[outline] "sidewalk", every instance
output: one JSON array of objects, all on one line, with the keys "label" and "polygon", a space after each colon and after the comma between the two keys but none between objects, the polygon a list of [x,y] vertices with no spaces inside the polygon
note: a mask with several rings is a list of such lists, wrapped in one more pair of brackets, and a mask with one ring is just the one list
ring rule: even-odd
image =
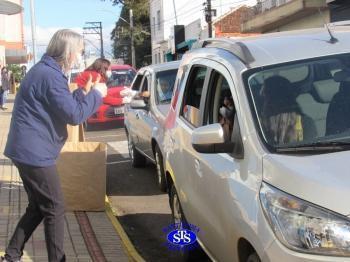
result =
[{"label": "sidewalk", "polygon": [[[70,212],[65,214],[65,240],[64,245],[67,261],[127,261],[131,260],[126,251],[125,246],[116,230],[115,225],[116,221],[110,220],[111,214],[104,212]],[[10,94],[8,105],[9,109],[5,111],[0,111],[0,137],[1,141],[0,146],[0,255],[2,255],[22,214],[24,213],[27,205],[27,197],[17,170],[10,160],[6,158],[3,154],[9,128],[14,96]],[[23,261],[47,261],[47,255],[45,243],[43,224],[40,224],[25,246],[24,254],[22,258]]]}]

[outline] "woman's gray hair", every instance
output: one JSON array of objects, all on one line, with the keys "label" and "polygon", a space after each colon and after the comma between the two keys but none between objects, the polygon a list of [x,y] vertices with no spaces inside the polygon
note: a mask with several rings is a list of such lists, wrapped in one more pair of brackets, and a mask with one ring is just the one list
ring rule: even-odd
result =
[{"label": "woman's gray hair", "polygon": [[80,49],[83,45],[83,37],[79,34],[71,30],[67,29],[63,29],[57,31],[53,36],[50,41],[46,51],[46,54],[56,60],[57,63],[62,67],[63,71],[68,72],[71,66],[70,61],[69,61],[72,55],[80,51]]}]

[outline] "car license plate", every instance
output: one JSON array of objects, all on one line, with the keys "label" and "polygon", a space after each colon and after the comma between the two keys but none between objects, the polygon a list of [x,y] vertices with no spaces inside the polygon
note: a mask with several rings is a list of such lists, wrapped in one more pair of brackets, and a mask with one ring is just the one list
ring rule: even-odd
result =
[{"label": "car license plate", "polygon": [[125,114],[124,113],[124,107],[117,107],[119,108],[114,108],[114,111],[115,115]]}]

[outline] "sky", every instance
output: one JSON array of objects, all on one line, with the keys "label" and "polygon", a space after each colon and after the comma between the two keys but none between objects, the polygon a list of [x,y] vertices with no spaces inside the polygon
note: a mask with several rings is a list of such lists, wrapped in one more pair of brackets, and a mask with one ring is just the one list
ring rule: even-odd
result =
[{"label": "sky", "polygon": [[[105,57],[110,57],[111,51],[111,45],[110,34],[119,16],[121,8],[118,6],[113,6],[110,0],[103,1],[99,0],[34,0],[37,38],[37,59],[39,59],[44,52],[49,41],[52,36],[58,29],[69,28],[81,33],[84,26],[86,26],[85,22],[102,22],[105,53]],[[24,8],[25,42],[31,50],[31,27],[30,4],[30,0],[24,0],[23,2]],[[89,34],[86,46],[87,51],[92,50],[90,51],[101,52],[95,48],[99,48],[100,44],[97,36]],[[92,42],[96,47],[88,43]]]}]

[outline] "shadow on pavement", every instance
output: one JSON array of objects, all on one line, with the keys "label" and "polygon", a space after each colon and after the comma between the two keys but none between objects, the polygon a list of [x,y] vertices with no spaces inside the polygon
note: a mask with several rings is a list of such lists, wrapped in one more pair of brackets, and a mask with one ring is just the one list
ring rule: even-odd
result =
[{"label": "shadow on pavement", "polygon": [[109,162],[111,162],[110,160],[118,161],[119,160],[127,162],[122,162],[115,164],[111,164],[107,165],[107,188],[106,188],[108,196],[151,196],[163,194],[158,187],[157,184],[156,170],[154,165],[149,163],[143,168],[132,168],[131,164],[128,160],[120,159],[118,155],[114,156],[118,159],[113,158],[112,154],[109,158]]},{"label": "shadow on pavement", "polygon": [[[136,214],[121,216],[117,218],[122,224],[124,229],[141,255],[146,261],[156,261],[164,261],[170,262],[181,261],[181,257],[178,251],[173,251],[168,249],[167,245],[167,234],[162,230],[172,224],[171,215],[167,214]],[[153,230],[149,231],[151,227]]]}]

